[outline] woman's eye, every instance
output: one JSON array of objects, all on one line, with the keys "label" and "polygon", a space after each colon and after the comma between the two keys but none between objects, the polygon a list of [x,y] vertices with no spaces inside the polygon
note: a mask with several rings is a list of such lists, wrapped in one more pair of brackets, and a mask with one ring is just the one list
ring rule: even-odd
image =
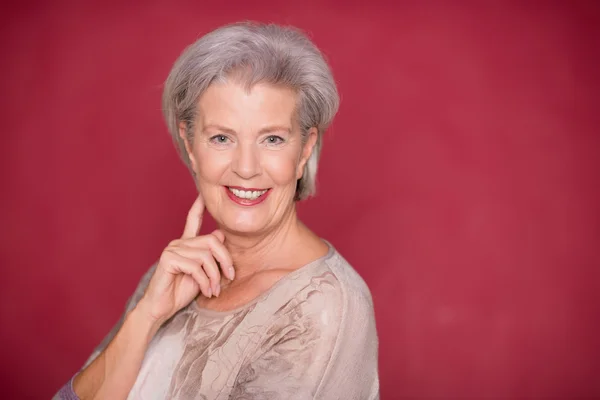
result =
[{"label": "woman's eye", "polygon": [[284,140],[284,139],[280,137],[275,135],[271,135],[266,138],[266,143],[270,145],[279,144],[285,141]]},{"label": "woman's eye", "polygon": [[227,143],[228,139],[225,135],[216,135],[211,138],[212,143],[213,142],[219,144],[223,144]]}]

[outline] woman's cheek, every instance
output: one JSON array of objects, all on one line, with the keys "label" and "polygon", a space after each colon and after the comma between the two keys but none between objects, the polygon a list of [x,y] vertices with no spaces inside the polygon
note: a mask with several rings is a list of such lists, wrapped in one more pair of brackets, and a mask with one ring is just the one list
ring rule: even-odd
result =
[{"label": "woman's cheek", "polygon": [[268,158],[265,166],[274,181],[278,185],[287,185],[296,182],[296,175],[298,164],[297,152],[286,149],[273,156]]},{"label": "woman's cheek", "polygon": [[199,153],[197,158],[198,162],[198,171],[206,181],[213,183],[219,183],[222,177],[227,170],[230,163],[231,162],[229,153],[225,151],[217,152],[219,151],[211,151],[208,149]]}]

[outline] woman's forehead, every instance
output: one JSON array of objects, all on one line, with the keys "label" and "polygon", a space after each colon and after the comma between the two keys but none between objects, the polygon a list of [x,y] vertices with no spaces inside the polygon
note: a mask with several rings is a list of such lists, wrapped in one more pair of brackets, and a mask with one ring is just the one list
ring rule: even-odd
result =
[{"label": "woman's forehead", "polygon": [[[259,129],[270,129],[270,127],[277,127],[291,130],[296,110],[297,96],[294,91],[285,87],[272,85],[267,83],[259,83],[250,88],[231,82],[212,84],[199,99],[198,106],[198,119],[197,123],[205,127],[214,125],[224,127],[231,125],[250,125]],[[230,129],[235,130],[232,126]]]}]

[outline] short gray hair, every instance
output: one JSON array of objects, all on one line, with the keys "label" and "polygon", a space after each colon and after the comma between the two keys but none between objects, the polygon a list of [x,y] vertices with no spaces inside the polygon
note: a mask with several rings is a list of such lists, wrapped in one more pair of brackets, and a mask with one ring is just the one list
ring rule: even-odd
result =
[{"label": "short gray hair", "polygon": [[232,76],[249,90],[255,84],[261,82],[287,86],[298,93],[297,118],[303,136],[310,128],[317,127],[318,137],[311,156],[305,165],[302,177],[297,184],[296,201],[314,195],[316,175],[323,134],[332,121],[339,107],[339,97],[332,73],[322,54],[306,35],[298,29],[271,24],[244,22],[224,26],[205,35],[184,50],[175,63],[165,83],[162,100],[163,112],[169,131],[183,161],[191,171],[191,166],[184,142],[179,135],[179,124],[185,122],[188,140],[193,142],[193,130],[199,98],[212,82],[224,80]]}]

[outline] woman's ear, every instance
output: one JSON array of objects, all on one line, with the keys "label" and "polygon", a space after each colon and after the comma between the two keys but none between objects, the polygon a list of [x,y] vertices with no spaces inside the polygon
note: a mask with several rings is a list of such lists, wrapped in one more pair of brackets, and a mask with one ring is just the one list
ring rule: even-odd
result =
[{"label": "woman's ear", "polygon": [[180,122],[178,126],[179,134],[180,137],[184,143],[186,151],[192,167],[195,172],[196,168],[196,161],[192,151],[192,147],[187,134],[187,124],[183,122]]},{"label": "woman's ear", "polygon": [[306,140],[303,147],[297,170],[297,179],[302,178],[305,166],[312,154],[315,148],[318,138],[318,131],[316,127],[313,127],[308,130]]}]

